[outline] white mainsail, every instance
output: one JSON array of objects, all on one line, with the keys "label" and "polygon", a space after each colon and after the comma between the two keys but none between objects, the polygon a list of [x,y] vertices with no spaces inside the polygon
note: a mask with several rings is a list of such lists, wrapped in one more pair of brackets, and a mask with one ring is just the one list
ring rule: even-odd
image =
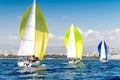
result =
[{"label": "white mainsail", "polygon": [[100,59],[106,59],[105,46],[103,41],[102,40],[101,49],[101,54]]},{"label": "white mainsail", "polygon": [[34,0],[33,5],[28,18],[26,26],[24,32],[23,37],[21,41],[20,47],[18,53],[19,56],[27,56],[34,55],[34,51],[35,41],[35,12],[36,0]]},{"label": "white mainsail", "polygon": [[76,55],[76,51],[75,40],[74,32],[74,28],[73,23],[70,29],[70,33],[68,43],[67,54],[67,58],[73,58],[74,57],[75,59]]}]

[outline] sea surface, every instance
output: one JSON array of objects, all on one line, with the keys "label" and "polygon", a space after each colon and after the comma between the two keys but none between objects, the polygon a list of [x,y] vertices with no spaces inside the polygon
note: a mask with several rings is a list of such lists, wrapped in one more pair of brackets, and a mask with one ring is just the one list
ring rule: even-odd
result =
[{"label": "sea surface", "polygon": [[44,70],[39,70],[39,68],[38,67],[34,68],[33,67],[28,68],[26,67],[22,68],[17,65],[17,59],[0,59],[0,80],[120,80],[120,61],[118,60],[111,60],[107,63],[100,63],[99,60],[82,60],[82,61],[84,64],[85,65],[80,67],[82,68],[68,67],[67,62],[68,62],[67,59],[45,59],[40,63],[46,65],[46,69]]}]

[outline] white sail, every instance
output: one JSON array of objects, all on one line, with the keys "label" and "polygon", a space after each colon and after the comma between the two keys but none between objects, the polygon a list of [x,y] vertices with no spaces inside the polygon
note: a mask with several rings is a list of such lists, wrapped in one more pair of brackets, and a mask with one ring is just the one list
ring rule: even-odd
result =
[{"label": "white sail", "polygon": [[34,0],[33,5],[28,18],[26,26],[24,32],[23,38],[22,38],[19,50],[18,54],[19,56],[23,56],[34,55],[34,51],[35,37],[35,11],[36,1]]},{"label": "white sail", "polygon": [[106,59],[105,46],[103,41],[102,40],[101,49],[101,54],[100,59]]},{"label": "white sail", "polygon": [[70,34],[68,44],[67,54],[67,58],[75,58],[76,56],[76,50],[75,41],[74,30],[73,23],[70,30]]}]

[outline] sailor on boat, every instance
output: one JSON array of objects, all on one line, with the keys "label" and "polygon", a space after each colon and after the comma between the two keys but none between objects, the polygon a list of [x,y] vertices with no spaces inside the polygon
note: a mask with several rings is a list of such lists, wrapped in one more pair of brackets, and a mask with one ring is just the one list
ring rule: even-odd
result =
[{"label": "sailor on boat", "polygon": [[34,55],[30,57],[27,57],[27,60],[30,62],[34,62],[39,61],[39,58],[34,56]]},{"label": "sailor on boat", "polygon": [[108,59],[106,58],[102,59],[99,60],[102,62],[108,62]]},{"label": "sailor on boat", "polygon": [[76,64],[80,62],[80,61],[79,57],[78,59],[74,58],[75,59],[69,59],[69,64]]},{"label": "sailor on boat", "polygon": [[34,56],[35,55],[31,56],[27,56],[27,61],[24,62],[24,65],[28,67],[30,63],[35,63],[33,62],[39,61],[39,58]]}]

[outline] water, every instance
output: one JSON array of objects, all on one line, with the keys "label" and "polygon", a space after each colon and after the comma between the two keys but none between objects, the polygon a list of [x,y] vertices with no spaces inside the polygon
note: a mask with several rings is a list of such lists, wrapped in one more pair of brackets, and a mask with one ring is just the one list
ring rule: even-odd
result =
[{"label": "water", "polygon": [[42,71],[36,68],[22,68],[18,67],[17,63],[17,59],[0,59],[0,80],[120,80],[120,61],[118,60],[112,60],[107,63],[101,63],[97,60],[82,60],[82,61],[85,65],[83,67],[79,68],[66,68],[67,64],[66,65],[67,61],[66,59],[44,59],[42,62],[42,64],[46,64],[47,65],[46,70],[42,70]]}]

